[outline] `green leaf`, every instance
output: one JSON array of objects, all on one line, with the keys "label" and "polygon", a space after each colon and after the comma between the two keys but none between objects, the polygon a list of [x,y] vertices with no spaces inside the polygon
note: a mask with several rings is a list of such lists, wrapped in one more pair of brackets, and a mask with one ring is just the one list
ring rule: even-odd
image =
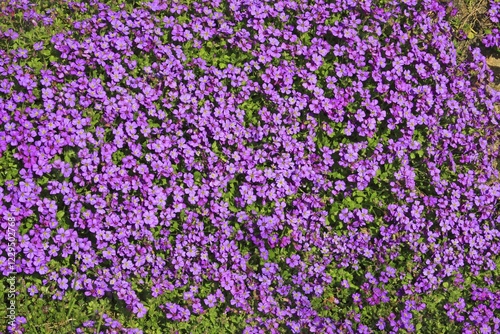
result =
[{"label": "green leaf", "polygon": [[200,183],[202,178],[202,174],[198,171],[195,171],[193,175],[194,175],[194,179],[196,183]]},{"label": "green leaf", "polygon": [[71,163],[71,159],[75,156],[75,152],[73,151],[68,151],[64,153],[64,161],[69,163],[70,161]]}]

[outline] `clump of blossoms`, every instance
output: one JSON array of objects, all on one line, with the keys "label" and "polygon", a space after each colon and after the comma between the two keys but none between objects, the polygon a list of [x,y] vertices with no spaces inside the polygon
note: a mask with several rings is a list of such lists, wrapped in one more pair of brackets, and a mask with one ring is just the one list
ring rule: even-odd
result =
[{"label": "clump of blossoms", "polygon": [[482,42],[485,47],[493,49],[498,51],[500,48],[500,2],[496,0],[490,0],[489,2],[488,17],[490,22],[494,24],[494,28],[483,38]]},{"label": "clump of blossoms", "polygon": [[[26,62],[40,53],[40,48],[0,50],[0,154],[19,170],[1,187],[1,215],[15,218],[19,229],[17,274],[40,277],[52,299],[61,301],[70,290],[92,299],[117,298],[139,319],[160,310],[168,322],[186,322],[215,308],[222,313],[244,315],[243,332],[333,332],[415,331],[427,309],[425,296],[455,288],[464,290],[468,301],[443,301],[443,311],[465,331],[499,331],[499,294],[493,282],[499,254],[499,175],[494,163],[499,154],[491,148],[498,139],[498,115],[494,110],[500,94],[488,88],[493,76],[479,50],[471,50],[471,60],[458,64],[445,8],[439,1],[400,1],[270,2],[250,1],[147,2],[131,10],[117,9],[95,2],[98,13],[53,36],[44,46],[59,56],[38,71]],[[107,316],[102,318],[109,331],[125,326]],[[376,315],[364,311],[388,304],[391,313]],[[5,276],[10,270],[4,253],[0,254],[0,269]],[[162,300],[155,310],[147,309],[146,300]],[[465,285],[464,276],[482,281],[483,285]],[[5,227],[0,237],[6,239]]]}]

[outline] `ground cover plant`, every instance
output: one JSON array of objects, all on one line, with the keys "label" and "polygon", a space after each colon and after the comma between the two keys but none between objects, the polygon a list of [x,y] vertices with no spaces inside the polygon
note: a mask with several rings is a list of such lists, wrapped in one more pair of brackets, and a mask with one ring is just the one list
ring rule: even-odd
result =
[{"label": "ground cover plant", "polygon": [[[0,268],[5,288],[0,295],[9,304],[7,276],[16,278],[16,319],[5,331],[16,333],[424,333],[492,333],[500,331],[500,213],[500,181],[497,167],[500,114],[495,110],[500,94],[488,85],[494,80],[482,50],[472,46],[464,60],[457,60],[454,4],[432,0],[298,1],[57,1],[12,1],[0,3],[0,214],[2,218]],[[498,31],[493,30],[481,40],[487,48],[498,47]],[[498,24],[498,2],[489,3],[492,22]],[[15,222],[15,243],[9,233],[9,222]]]}]

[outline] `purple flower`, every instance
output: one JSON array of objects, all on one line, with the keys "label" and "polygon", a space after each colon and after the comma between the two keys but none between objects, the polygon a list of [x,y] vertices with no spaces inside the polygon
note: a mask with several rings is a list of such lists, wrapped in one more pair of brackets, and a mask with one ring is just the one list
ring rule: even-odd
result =
[{"label": "purple flower", "polygon": [[44,42],[42,41],[38,41],[40,42],[36,42],[33,46],[34,50],[39,51],[44,49]]}]

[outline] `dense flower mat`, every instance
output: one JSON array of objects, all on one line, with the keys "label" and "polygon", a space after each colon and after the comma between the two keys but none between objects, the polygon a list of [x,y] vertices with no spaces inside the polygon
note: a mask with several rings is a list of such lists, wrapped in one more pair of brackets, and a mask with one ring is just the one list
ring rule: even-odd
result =
[{"label": "dense flower mat", "polygon": [[[379,1],[157,1],[102,4],[96,1],[60,1],[52,8],[22,0],[0,4],[2,31],[0,35],[0,191],[2,220],[0,266],[4,277],[11,273],[7,259],[7,219],[15,218],[17,235],[15,276],[19,287],[17,324],[9,330],[30,333],[62,332],[193,333],[300,333],[369,333],[373,332],[486,333],[500,332],[500,231],[500,184],[497,166],[500,115],[494,109],[500,95],[488,87],[493,77],[479,49],[473,49],[468,60],[458,64],[449,23],[451,7],[435,0]],[[499,43],[495,31],[484,42],[492,47]]]}]

